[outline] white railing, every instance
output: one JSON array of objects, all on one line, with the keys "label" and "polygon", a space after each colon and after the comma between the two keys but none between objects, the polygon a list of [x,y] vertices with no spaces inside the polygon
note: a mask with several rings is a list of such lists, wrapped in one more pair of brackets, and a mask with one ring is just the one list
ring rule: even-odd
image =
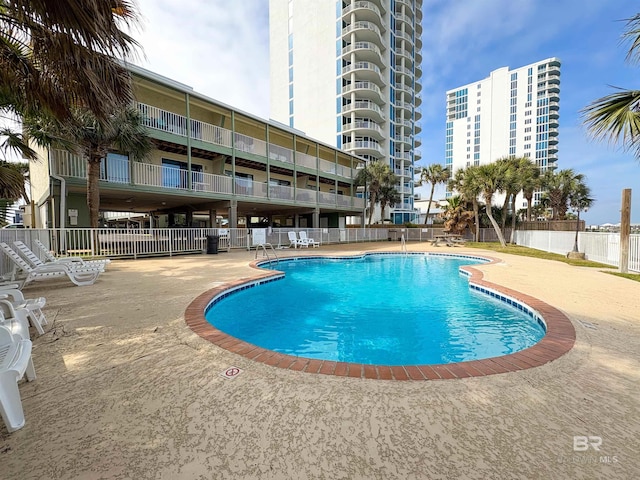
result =
[{"label": "white railing", "polygon": [[381,12],[377,6],[371,2],[367,1],[357,1],[349,5],[348,5],[343,9],[342,13],[344,15],[356,9],[368,9],[374,11],[378,16],[382,16]]},{"label": "white railing", "polygon": [[328,173],[335,174],[336,172],[336,163],[321,159],[318,159],[318,169],[323,172]]},{"label": "white railing", "polygon": [[143,117],[143,121],[142,122],[146,127],[175,134],[187,137],[187,117],[180,115],[152,106],[141,103],[138,103],[137,106]]},{"label": "white railing", "polygon": [[267,153],[267,146],[266,142],[258,139],[241,134],[235,133],[234,135],[235,149],[244,152],[266,157]]},{"label": "white railing", "polygon": [[349,25],[343,29],[342,34],[344,35],[358,29],[366,29],[375,32],[380,36],[381,34],[380,29],[373,23],[366,21],[357,21],[350,25]]},{"label": "white railing", "polygon": [[292,201],[294,200],[294,188],[289,186],[269,185],[269,198],[281,200],[285,200]]},{"label": "white railing", "polygon": [[52,169],[52,173],[65,177],[81,178],[86,179],[87,175],[86,168],[86,160],[77,155],[61,150],[50,150],[50,157]]},{"label": "white railing", "polygon": [[293,163],[293,150],[273,144],[269,144],[269,159],[275,160],[286,163]]},{"label": "white railing", "polygon": [[295,156],[296,158],[296,164],[302,166],[313,169],[316,169],[317,165],[316,166],[317,158],[314,156],[299,152],[296,152]]},{"label": "white railing", "polygon": [[201,141],[226,147],[231,148],[232,144],[232,131],[197,120],[191,120],[191,137]]},{"label": "white railing", "polygon": [[[578,233],[578,245],[579,251],[585,253],[587,259],[613,266],[619,267],[620,244],[619,246],[619,233],[583,232]],[[517,244],[544,251],[564,255],[573,250],[575,238],[575,232],[565,231],[561,232],[550,231],[516,230],[515,235],[515,240]],[[635,272],[640,272],[640,235],[635,234],[630,236],[629,255],[629,262],[628,269]]]},{"label": "white railing", "polygon": [[300,202],[311,203],[317,203],[317,191],[308,189],[296,189],[296,201]]},{"label": "white railing", "polygon": [[364,89],[373,91],[382,96],[382,92],[378,85],[372,82],[366,81],[356,81],[356,82],[343,86],[343,93],[347,93],[356,90],[360,89]]},{"label": "white railing", "polygon": [[369,62],[357,62],[344,66],[342,70],[343,73],[348,73],[354,70],[362,69],[376,72],[377,74],[381,74],[381,70],[376,64]]},{"label": "white railing", "polygon": [[335,205],[336,203],[336,194],[327,192],[323,192],[322,191],[318,192],[318,202],[319,204],[330,205]]},{"label": "white railing", "polygon": [[355,177],[355,171],[350,167],[343,165],[337,164],[336,166],[335,164],[336,170],[336,174],[343,177],[348,178],[350,179]]},{"label": "white railing", "polygon": [[342,49],[342,54],[345,55],[350,53],[356,50],[369,50],[381,55],[381,52],[378,46],[371,42],[355,42],[355,43],[348,45]]},{"label": "white railing", "polygon": [[370,129],[374,130],[383,136],[383,131],[379,124],[372,121],[366,120],[357,120],[350,124],[346,124],[342,127],[346,130],[353,129]]}]

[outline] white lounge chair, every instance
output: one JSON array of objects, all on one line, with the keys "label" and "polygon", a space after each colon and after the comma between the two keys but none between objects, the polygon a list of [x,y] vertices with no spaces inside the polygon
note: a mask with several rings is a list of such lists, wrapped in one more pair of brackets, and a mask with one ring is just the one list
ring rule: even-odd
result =
[{"label": "white lounge chair", "polygon": [[295,231],[290,231],[288,232],[288,236],[290,243],[290,247],[293,246],[295,250],[298,246],[308,248],[309,245],[308,242],[304,242],[298,238],[298,237]]},{"label": "white lounge chair", "polygon": [[39,240],[35,238],[34,242],[41,251],[45,258],[45,263],[53,263],[57,262],[62,263],[67,263],[78,264],[82,267],[93,268],[95,267],[104,271],[106,265],[110,263],[110,259],[85,260],[80,257],[57,257]]},{"label": "white lounge chair", "polygon": [[25,310],[20,310],[14,311],[5,315],[5,311],[9,312],[11,310],[7,307],[0,304],[0,326],[3,326],[8,329],[16,337],[24,339],[30,339],[29,324]]},{"label": "white lounge chair", "polygon": [[88,264],[88,262],[84,262],[82,258],[78,258],[79,262],[71,259],[62,259],[47,263],[43,262],[28,246],[21,241],[13,241],[14,245],[22,256],[34,267],[38,267],[42,265],[53,264],[62,264],[66,265],[73,270],[95,270],[100,272],[104,272],[105,266],[104,262]]},{"label": "white lounge chair", "polygon": [[25,419],[17,382],[26,374],[28,382],[34,380],[36,376],[31,354],[32,344],[30,340],[17,338],[5,327],[0,325],[0,413],[9,433],[24,427]]},{"label": "white lounge chair", "polygon": [[319,242],[314,241],[314,239],[312,238],[307,237],[307,235],[306,231],[299,231],[298,234],[300,238],[300,241],[305,243],[307,247],[309,246],[313,246],[314,248],[318,248],[320,244]]},{"label": "white lounge chair", "polygon": [[0,300],[5,300],[9,302],[14,309],[21,309],[26,311],[29,320],[33,327],[37,330],[40,335],[44,333],[43,325],[48,323],[42,310],[46,303],[46,299],[44,297],[40,297],[32,299],[26,299],[20,290],[16,289],[6,289],[0,286]]},{"label": "white lounge chair", "polygon": [[4,242],[0,242],[0,247],[3,251],[12,261],[17,269],[21,270],[27,275],[23,282],[23,286],[33,281],[40,280],[45,280],[57,277],[66,276],[76,285],[80,286],[91,285],[96,281],[100,272],[96,270],[82,270],[78,269],[74,270],[63,264],[47,264],[36,267],[30,265],[12,249],[9,245]]}]

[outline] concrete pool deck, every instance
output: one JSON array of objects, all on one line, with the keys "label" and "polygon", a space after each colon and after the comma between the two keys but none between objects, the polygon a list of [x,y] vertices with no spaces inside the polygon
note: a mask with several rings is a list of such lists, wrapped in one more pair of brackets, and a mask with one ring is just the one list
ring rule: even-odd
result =
[{"label": "concrete pool deck", "polygon": [[[0,429],[0,479],[38,479],[49,478],[258,479],[595,478],[640,478],[640,460],[637,453],[640,421],[640,287],[637,282],[608,275],[596,269],[486,251],[486,255],[504,260],[501,264],[476,266],[487,281],[501,284],[551,304],[569,317],[576,331],[576,344],[566,355],[540,367],[497,375],[441,381],[413,382],[385,381],[312,374],[277,368],[245,358],[205,341],[189,329],[184,322],[185,309],[200,293],[226,283],[255,275],[249,266],[255,252],[235,251],[220,254],[114,261],[94,286],[77,287],[67,281],[42,282],[25,288],[25,296],[46,296],[48,324],[45,335],[34,338],[33,356],[38,379],[19,385],[27,424],[12,435]],[[348,253],[376,250],[399,251],[393,242],[322,247],[314,250],[282,250],[284,255]],[[483,254],[483,250],[429,246],[425,243],[408,245],[409,250]],[[274,310],[305,307],[299,298],[274,299]],[[220,375],[232,365],[242,370],[233,380]]]}]

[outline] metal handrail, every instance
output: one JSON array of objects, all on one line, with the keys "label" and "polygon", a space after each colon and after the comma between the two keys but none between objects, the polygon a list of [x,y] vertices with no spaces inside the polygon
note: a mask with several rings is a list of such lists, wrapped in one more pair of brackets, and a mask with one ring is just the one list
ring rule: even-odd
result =
[{"label": "metal handrail", "polygon": [[270,257],[269,253],[266,247],[269,247],[273,253],[273,254],[275,258],[275,263],[279,263],[279,259],[276,252],[271,243],[263,243],[256,245],[256,251],[254,259],[257,259],[259,249],[262,248],[263,254],[263,258],[266,256],[269,263],[272,261]]}]

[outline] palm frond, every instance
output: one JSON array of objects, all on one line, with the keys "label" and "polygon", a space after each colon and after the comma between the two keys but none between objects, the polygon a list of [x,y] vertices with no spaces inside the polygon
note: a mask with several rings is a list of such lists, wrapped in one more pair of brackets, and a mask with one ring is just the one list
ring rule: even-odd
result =
[{"label": "palm frond", "polygon": [[640,157],[640,90],[627,90],[619,89],[619,91],[596,100],[581,111],[588,131],[593,138],[606,141],[613,144],[620,143],[624,149],[636,149],[636,156]]},{"label": "palm frond", "polygon": [[631,63],[638,63],[640,60],[640,14],[637,14],[627,20],[626,28],[622,36],[622,41],[629,41],[631,44],[626,56],[626,60]]}]

